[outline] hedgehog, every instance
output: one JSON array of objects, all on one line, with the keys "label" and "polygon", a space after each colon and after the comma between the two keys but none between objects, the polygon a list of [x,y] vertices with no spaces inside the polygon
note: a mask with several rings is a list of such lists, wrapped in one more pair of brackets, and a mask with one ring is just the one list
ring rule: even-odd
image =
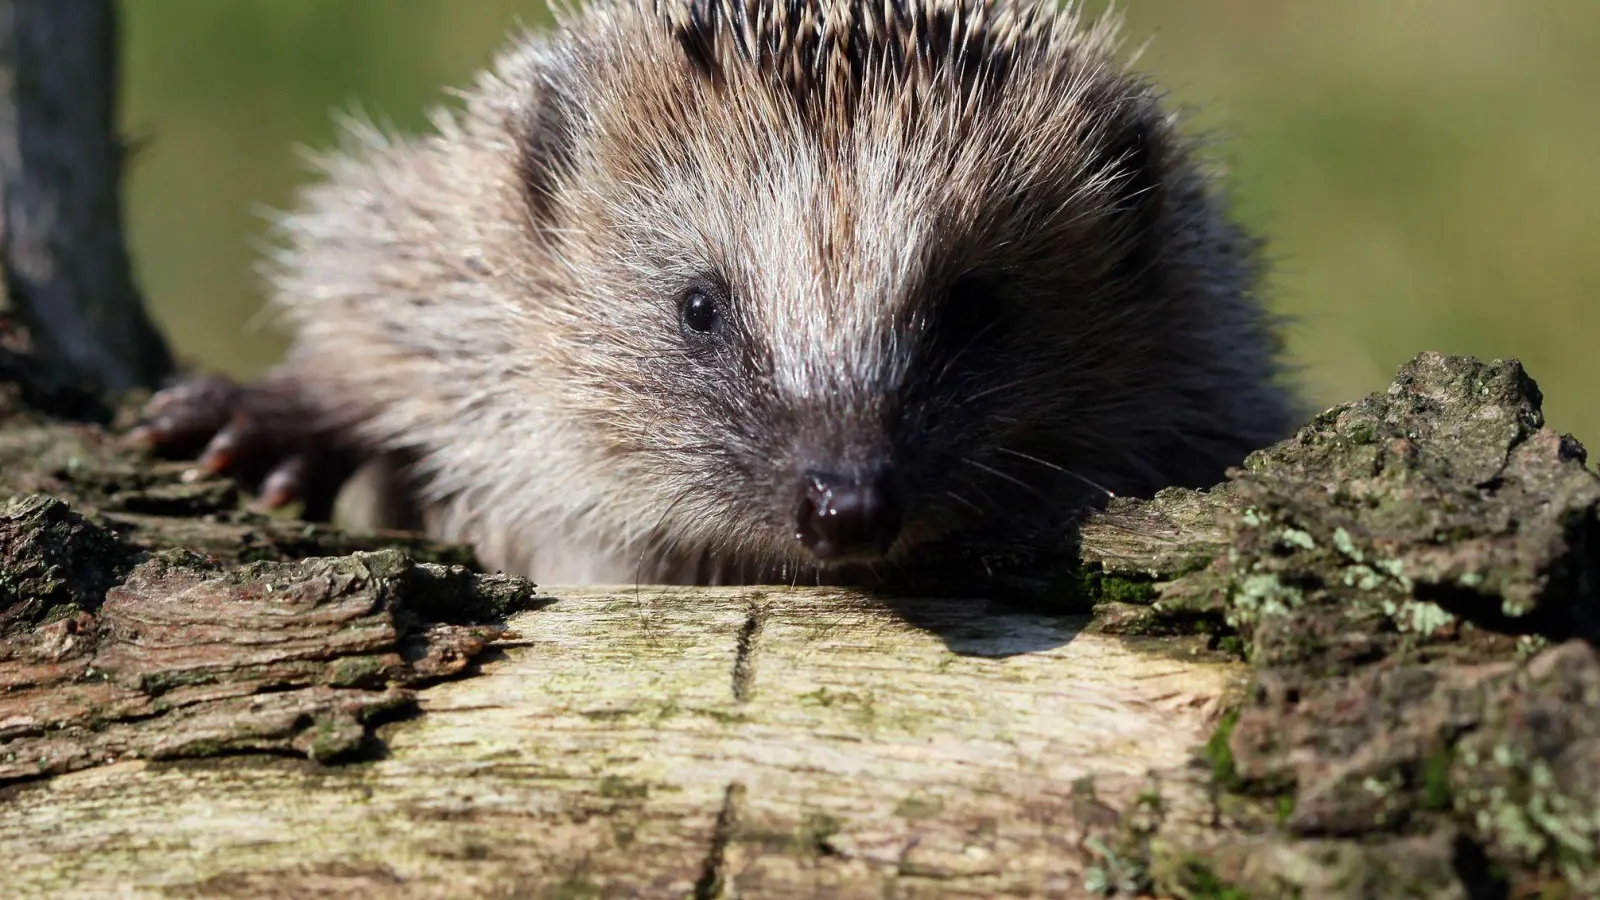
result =
[{"label": "hedgehog", "polygon": [[554,583],[879,583],[969,543],[992,547],[1056,533],[1112,496],[1215,484],[1251,451],[1288,434],[1297,406],[1281,361],[1280,324],[1260,300],[1261,243],[1231,216],[1218,170],[1154,86],[1120,60],[1118,21],[1045,0],[601,0],[557,11],[549,32],[519,34],[423,136],[398,136],[354,120],[341,147],[318,158],[318,178],[275,223],[279,249],[267,262],[273,305],[293,336],[283,364],[250,385],[199,375],[156,394],[137,436],[255,486],[268,507],[303,499],[307,515],[323,515],[357,466],[373,471],[400,518],[440,539],[471,544],[484,565]]}]

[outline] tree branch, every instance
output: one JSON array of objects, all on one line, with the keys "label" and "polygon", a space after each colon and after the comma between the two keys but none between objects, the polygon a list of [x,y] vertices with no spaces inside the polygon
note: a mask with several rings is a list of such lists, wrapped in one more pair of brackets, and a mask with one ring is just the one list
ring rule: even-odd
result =
[{"label": "tree branch", "polygon": [[110,392],[156,384],[173,368],[165,342],[146,315],[134,282],[123,234],[120,183],[124,151],[115,134],[117,56],[115,11],[110,0],[0,0],[0,225],[0,257],[8,303],[29,331],[35,350],[78,380]]}]

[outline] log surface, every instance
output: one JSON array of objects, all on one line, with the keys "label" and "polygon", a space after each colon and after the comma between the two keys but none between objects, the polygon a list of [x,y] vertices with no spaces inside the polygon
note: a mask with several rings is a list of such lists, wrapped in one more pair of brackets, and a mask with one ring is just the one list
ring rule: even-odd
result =
[{"label": "log surface", "polygon": [[[913,620],[875,600],[839,590],[648,590],[553,589],[554,604],[510,619],[515,635],[477,676],[420,691],[421,718],[385,727],[386,758],[340,769],[259,757],[179,764],[123,763],[15,788],[0,797],[0,846],[6,847],[8,895],[64,895],[357,896],[970,896],[1078,894],[1085,861],[1081,843],[1107,810],[1131,802],[1151,770],[1181,773],[1214,723],[1220,700],[1244,674],[1241,665],[1134,651],[1118,639],[1082,631],[1088,620],[991,609],[979,601],[920,602]],[[1095,775],[1094,796],[1074,783]]]}]

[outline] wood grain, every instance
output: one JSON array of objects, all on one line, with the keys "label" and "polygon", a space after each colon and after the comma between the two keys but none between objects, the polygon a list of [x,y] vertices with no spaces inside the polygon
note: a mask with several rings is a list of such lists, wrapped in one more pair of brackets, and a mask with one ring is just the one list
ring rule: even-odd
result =
[{"label": "wood grain", "polygon": [[8,857],[7,893],[16,896],[911,896],[1078,895],[1085,858],[1081,842],[1103,815],[1141,790],[1147,771],[1181,772],[1206,735],[1220,699],[1242,675],[1236,666],[1138,652],[1110,637],[1080,631],[1087,621],[992,609],[980,602],[922,602],[899,609],[845,590],[591,589],[545,590],[556,602],[511,619],[515,635],[477,676],[420,690],[421,717],[385,727],[386,758],[345,768],[258,757],[170,764],[124,763],[12,789],[0,798],[0,846]]}]

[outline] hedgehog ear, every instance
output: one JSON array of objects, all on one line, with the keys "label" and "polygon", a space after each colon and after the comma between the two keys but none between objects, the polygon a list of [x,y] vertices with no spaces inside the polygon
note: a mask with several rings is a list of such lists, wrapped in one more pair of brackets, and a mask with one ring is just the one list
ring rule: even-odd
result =
[{"label": "hedgehog ear", "polygon": [[546,218],[551,213],[557,181],[572,167],[575,130],[578,126],[578,110],[564,86],[548,80],[545,86],[521,114],[515,128],[517,151],[517,171],[525,199],[536,218]]}]

